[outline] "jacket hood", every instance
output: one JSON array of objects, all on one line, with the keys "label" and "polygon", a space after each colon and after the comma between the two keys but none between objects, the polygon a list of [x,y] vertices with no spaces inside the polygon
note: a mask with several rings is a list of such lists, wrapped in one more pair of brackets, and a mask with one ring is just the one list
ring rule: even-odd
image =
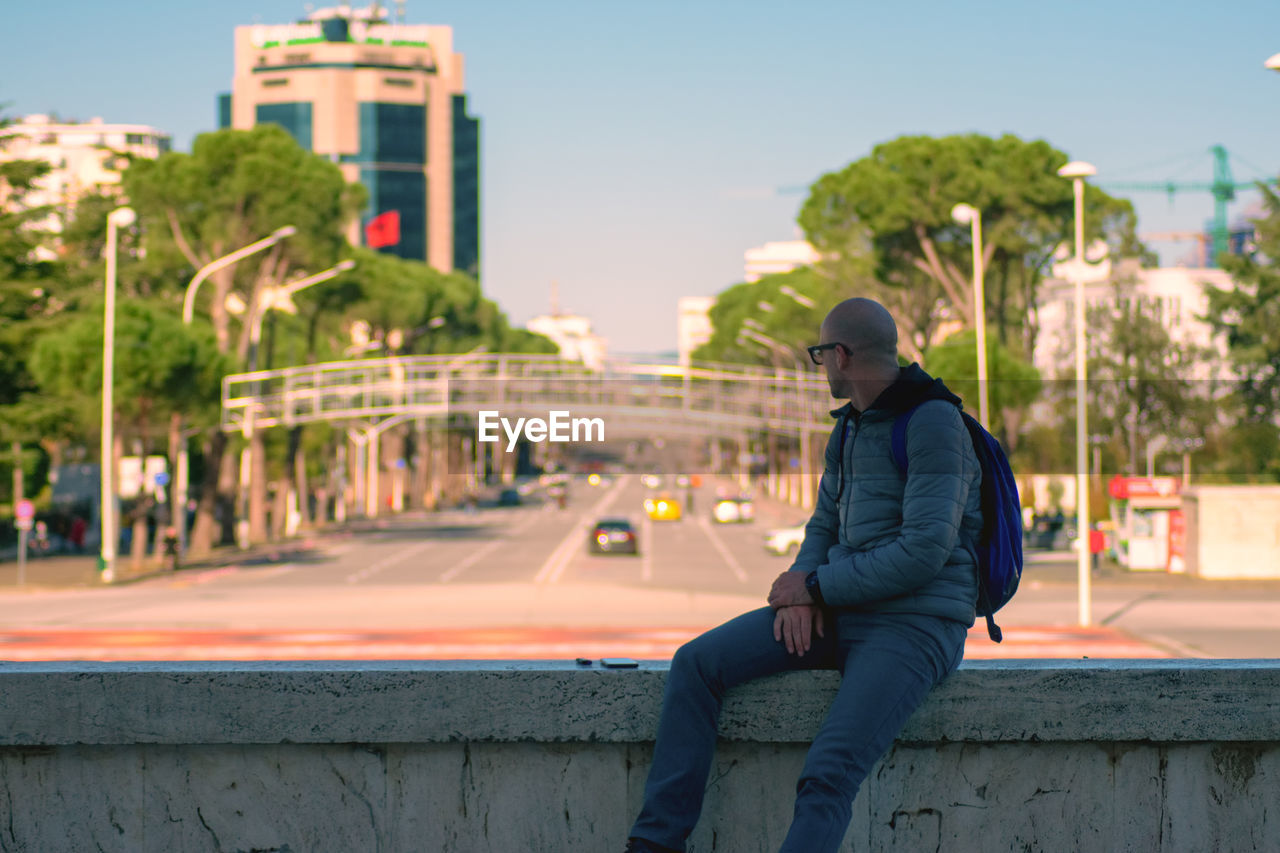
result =
[{"label": "jacket hood", "polygon": [[[881,410],[894,415],[907,411],[929,400],[945,400],[957,406],[963,405],[961,399],[947,388],[941,379],[935,378],[926,373],[916,362],[901,368],[899,377],[875,399],[868,411]],[[838,417],[847,413],[853,408],[851,402],[831,412],[831,416]]]}]

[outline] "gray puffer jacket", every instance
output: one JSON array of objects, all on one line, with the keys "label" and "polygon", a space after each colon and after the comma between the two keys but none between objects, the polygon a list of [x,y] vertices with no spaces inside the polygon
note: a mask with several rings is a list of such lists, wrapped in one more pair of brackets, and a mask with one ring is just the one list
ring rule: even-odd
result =
[{"label": "gray puffer jacket", "polygon": [[[982,524],[980,497],[981,468],[959,411],[960,399],[914,363],[862,413],[849,404],[831,412],[839,420],[827,444],[817,505],[792,570],[807,573],[816,569],[823,599],[832,608],[935,615],[973,625],[977,595],[975,546]],[[891,431],[896,418],[916,406],[907,428],[907,476],[899,472],[891,454]]]}]

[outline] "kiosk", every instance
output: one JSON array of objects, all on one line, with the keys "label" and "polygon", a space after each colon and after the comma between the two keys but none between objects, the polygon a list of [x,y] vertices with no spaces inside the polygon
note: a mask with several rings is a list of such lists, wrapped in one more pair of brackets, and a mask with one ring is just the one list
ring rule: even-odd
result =
[{"label": "kiosk", "polygon": [[[1180,479],[1173,477],[1129,477],[1115,476],[1109,484],[1111,518],[1114,525],[1114,557],[1121,565],[1132,571],[1185,571],[1182,559],[1180,530],[1181,510]],[[1171,546],[1171,537],[1177,540]]]}]

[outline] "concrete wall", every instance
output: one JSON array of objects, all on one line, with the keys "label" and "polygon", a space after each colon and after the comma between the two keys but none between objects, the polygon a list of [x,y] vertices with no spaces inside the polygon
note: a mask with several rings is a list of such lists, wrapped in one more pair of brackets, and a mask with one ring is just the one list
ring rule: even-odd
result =
[{"label": "concrete wall", "polygon": [[[620,851],[645,780],[666,664],[643,664],[639,670],[604,671],[557,663],[320,663],[0,664],[0,851],[495,851]],[[1280,664],[1273,661],[1036,661],[969,663],[931,696],[863,787],[844,850],[905,851],[1095,850],[1136,851],[1280,851]],[[773,677],[730,693],[707,808],[690,851],[774,851],[787,827],[795,778],[836,684],[834,672]]]}]

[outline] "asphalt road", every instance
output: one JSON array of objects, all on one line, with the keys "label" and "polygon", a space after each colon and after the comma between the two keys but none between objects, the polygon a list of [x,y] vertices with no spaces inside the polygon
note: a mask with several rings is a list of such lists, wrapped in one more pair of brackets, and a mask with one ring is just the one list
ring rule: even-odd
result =
[{"label": "asphalt road", "polygon": [[[302,657],[480,657],[667,656],[686,638],[763,602],[771,582],[790,562],[762,550],[764,530],[804,519],[802,510],[758,500],[755,523],[723,525],[710,521],[714,483],[695,493],[693,509],[681,521],[650,522],[641,505],[648,491],[631,475],[597,487],[575,481],[568,510],[546,502],[517,507],[403,516],[358,531],[319,536],[305,548],[279,552],[274,559],[245,559],[110,586],[42,583],[40,561],[28,565],[26,586],[16,586],[12,563],[0,570],[0,659],[120,659]],[[1076,569],[1071,553],[1032,553],[1018,597],[999,616],[1008,638],[1000,647],[987,641],[980,622],[971,636],[968,657],[1280,657],[1280,582],[1212,582],[1162,574],[1131,574],[1108,566],[1092,579],[1093,628],[1078,629]],[[640,530],[640,555],[593,555],[587,552],[588,529],[598,517],[629,516]]]}]

